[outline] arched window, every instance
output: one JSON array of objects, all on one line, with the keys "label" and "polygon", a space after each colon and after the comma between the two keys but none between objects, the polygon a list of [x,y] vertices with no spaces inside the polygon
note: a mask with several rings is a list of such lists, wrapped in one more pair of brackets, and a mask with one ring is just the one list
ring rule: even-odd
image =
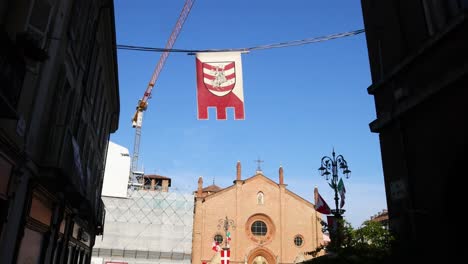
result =
[{"label": "arched window", "polygon": [[264,204],[264,194],[262,192],[258,192],[257,197],[257,204],[261,205]]}]

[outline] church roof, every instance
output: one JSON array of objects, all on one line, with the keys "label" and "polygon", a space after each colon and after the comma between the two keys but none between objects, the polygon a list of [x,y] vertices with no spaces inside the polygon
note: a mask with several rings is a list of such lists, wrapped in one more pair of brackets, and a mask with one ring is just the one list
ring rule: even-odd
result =
[{"label": "church roof", "polygon": [[217,192],[223,189],[224,188],[222,188],[218,186],[213,184],[213,185],[208,186],[202,189],[202,192]]},{"label": "church roof", "polygon": [[244,180],[244,182],[248,182],[253,180],[257,178],[262,178],[266,180],[267,180],[267,182],[275,186],[278,186],[278,183],[277,183],[273,180],[266,176],[261,172],[257,172],[256,174]]},{"label": "church roof", "polygon": [[[215,192],[205,197],[208,199],[210,199],[222,194],[224,192],[229,190],[230,189],[235,188],[235,184],[225,188],[221,188],[218,186],[214,185],[210,185],[202,189],[203,192]],[[257,172],[256,174],[242,181],[245,183],[247,183],[254,180],[255,179],[261,178],[262,179],[266,182],[275,186],[279,186],[279,184],[264,175],[261,172]],[[304,202],[309,206],[313,208],[315,208],[313,203],[310,202],[293,192],[287,189],[286,188],[286,193]]]}]

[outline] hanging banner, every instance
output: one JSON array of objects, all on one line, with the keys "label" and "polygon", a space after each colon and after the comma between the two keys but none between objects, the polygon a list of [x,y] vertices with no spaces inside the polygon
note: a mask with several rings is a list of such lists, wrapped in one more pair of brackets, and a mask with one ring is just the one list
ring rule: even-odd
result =
[{"label": "hanging banner", "polygon": [[229,264],[230,262],[230,251],[229,249],[225,250],[227,249],[221,251],[221,264]]},{"label": "hanging banner", "polygon": [[234,120],[244,120],[244,108],[243,83],[241,57],[241,52],[212,52],[208,53],[196,53],[197,84],[198,119],[204,120],[208,119],[208,108],[212,107],[216,108],[217,120],[226,120],[226,114],[227,108],[234,108]]},{"label": "hanging banner", "polygon": [[330,233],[330,234],[336,232],[338,225],[338,221],[336,217],[334,216],[327,216],[327,220],[328,230]]}]

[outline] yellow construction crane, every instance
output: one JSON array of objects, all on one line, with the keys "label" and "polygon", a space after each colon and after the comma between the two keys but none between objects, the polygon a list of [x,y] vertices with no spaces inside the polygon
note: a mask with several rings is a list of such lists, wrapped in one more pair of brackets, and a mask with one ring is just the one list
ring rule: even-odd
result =
[{"label": "yellow construction crane", "polygon": [[134,145],[131,168],[131,176],[135,176],[135,174],[141,175],[141,173],[137,172],[138,168],[139,151],[141,135],[141,131],[143,118],[143,112],[147,109],[148,105],[148,101],[151,97],[152,90],[165,63],[169,55],[169,51],[173,46],[191,9],[193,4],[196,0],[186,0],[182,10],[179,17],[169,38],[165,46],[165,48],[153,73],[150,81],[148,85],[142,98],[138,102],[135,113],[132,119],[132,125],[135,129],[135,134]]}]

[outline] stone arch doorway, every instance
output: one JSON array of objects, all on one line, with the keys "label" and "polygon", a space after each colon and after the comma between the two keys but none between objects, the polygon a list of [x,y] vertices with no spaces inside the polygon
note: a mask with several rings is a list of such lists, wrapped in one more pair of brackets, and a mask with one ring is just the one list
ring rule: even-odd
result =
[{"label": "stone arch doorway", "polygon": [[263,256],[259,255],[260,256],[255,257],[252,264],[270,264]]},{"label": "stone arch doorway", "polygon": [[276,260],[272,252],[269,250],[265,248],[255,248],[249,255],[249,256],[247,264],[276,264]]}]

